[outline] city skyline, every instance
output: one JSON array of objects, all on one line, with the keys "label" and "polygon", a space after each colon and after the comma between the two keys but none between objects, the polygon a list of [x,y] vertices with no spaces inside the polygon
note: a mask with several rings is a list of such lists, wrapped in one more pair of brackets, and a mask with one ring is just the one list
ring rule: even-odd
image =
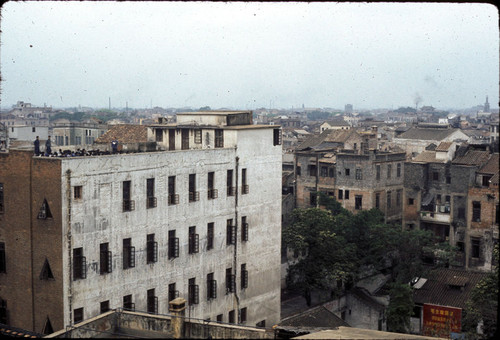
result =
[{"label": "city skyline", "polygon": [[6,2],[2,7],[1,36],[1,109],[8,109],[18,101],[29,102],[36,106],[69,107],[87,106],[106,109],[110,100],[113,108],[186,107],[230,108],[234,109],[324,107],[343,109],[345,104],[352,104],[355,109],[365,109],[431,106],[442,109],[463,109],[483,104],[487,96],[492,109],[498,107],[499,69],[498,13],[496,7],[488,4],[464,3],[376,3],[226,2],[29,2]]}]

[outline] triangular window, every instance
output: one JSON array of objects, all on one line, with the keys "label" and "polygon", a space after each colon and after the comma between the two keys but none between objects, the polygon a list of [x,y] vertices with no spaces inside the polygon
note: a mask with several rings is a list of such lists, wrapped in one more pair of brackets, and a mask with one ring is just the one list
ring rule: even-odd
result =
[{"label": "triangular window", "polygon": [[52,215],[48,204],[46,199],[45,198],[38,214],[37,218],[39,219],[43,219],[52,218]]},{"label": "triangular window", "polygon": [[53,328],[51,324],[50,320],[47,316],[47,319],[42,332],[44,333],[42,334],[50,334],[54,333]]},{"label": "triangular window", "polygon": [[45,259],[40,275],[40,279],[43,280],[54,280],[54,277],[49,263],[47,259]]}]

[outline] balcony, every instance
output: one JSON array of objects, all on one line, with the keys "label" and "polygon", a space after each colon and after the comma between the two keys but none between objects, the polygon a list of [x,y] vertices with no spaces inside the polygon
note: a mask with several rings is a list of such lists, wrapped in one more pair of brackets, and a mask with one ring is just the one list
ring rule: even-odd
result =
[{"label": "balcony", "polygon": [[450,209],[450,205],[435,205],[429,209],[429,206],[425,207],[425,210],[420,211],[420,217],[421,221],[433,222],[442,223],[451,223]]}]

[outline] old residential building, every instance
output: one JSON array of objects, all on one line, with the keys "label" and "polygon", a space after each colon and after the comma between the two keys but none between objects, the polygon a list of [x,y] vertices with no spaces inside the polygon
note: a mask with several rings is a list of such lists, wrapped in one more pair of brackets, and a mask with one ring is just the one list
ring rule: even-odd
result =
[{"label": "old residential building", "polygon": [[[177,126],[160,124],[149,129],[150,136],[158,141],[160,151],[83,157],[33,157],[32,151],[12,150],[0,154],[0,291],[2,323],[42,333],[49,333],[115,308],[165,314],[169,312],[168,302],[179,296],[189,301],[186,313],[189,317],[250,325],[273,325],[280,319],[281,171],[281,129],[276,126],[252,125],[251,112],[237,112],[212,112],[179,114]],[[160,135],[170,136],[159,141]]]},{"label": "old residential building", "polygon": [[498,201],[498,153],[491,153],[486,150],[477,150],[471,147],[463,146],[457,149],[450,143],[441,143],[434,151],[424,151],[412,161],[405,164],[404,226],[408,228],[418,228],[433,231],[442,242],[447,241],[462,252],[462,256],[458,258],[454,265],[485,270],[491,270],[492,262],[492,250],[494,245],[498,240]]}]

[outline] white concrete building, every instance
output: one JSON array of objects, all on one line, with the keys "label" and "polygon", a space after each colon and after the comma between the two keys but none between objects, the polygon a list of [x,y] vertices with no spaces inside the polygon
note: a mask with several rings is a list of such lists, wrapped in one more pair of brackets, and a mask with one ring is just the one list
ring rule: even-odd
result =
[{"label": "white concrete building", "polygon": [[[156,143],[162,151],[81,157],[39,157],[35,158],[37,172],[44,173],[44,162],[52,176],[52,194],[35,191],[32,197],[41,197],[32,206],[42,205],[36,224],[49,217],[61,224],[53,228],[58,235],[36,240],[37,244],[55,240],[46,257],[55,276],[61,279],[62,310],[44,310],[43,296],[36,295],[38,321],[32,321],[37,332],[49,317],[54,330],[95,316],[108,309],[124,308],[168,315],[168,302],[179,295],[188,301],[187,317],[270,327],[280,321],[281,192],[282,149],[280,127],[265,125],[252,125],[252,112],[206,112],[179,114],[177,125],[155,125],[150,128],[151,139],[157,140],[160,134],[173,135],[172,139]],[[14,258],[16,250],[6,242],[7,258]],[[4,296],[17,287],[3,289]],[[4,179],[6,198],[9,191]],[[11,320],[18,315],[12,310]],[[42,181],[33,179],[34,186]],[[4,212],[8,222],[9,210]],[[57,294],[52,287],[50,295]],[[18,323],[26,329],[32,328]]]}]

